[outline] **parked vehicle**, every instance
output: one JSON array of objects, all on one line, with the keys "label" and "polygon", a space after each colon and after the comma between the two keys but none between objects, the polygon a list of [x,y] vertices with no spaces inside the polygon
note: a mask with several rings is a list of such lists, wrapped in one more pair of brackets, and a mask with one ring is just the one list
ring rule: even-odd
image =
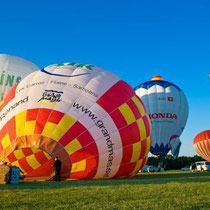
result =
[{"label": "parked vehicle", "polygon": [[195,162],[195,166],[196,167],[192,168],[192,171],[202,172],[203,171],[210,171],[210,162],[206,161],[198,161],[200,162]]},{"label": "parked vehicle", "polygon": [[[150,165],[146,165],[138,172],[158,172],[158,167],[153,165],[149,166]],[[161,167],[160,172],[164,172],[164,169],[162,168]]]},{"label": "parked vehicle", "polygon": [[186,166],[180,169],[183,171],[190,171],[190,169],[191,171],[190,166]]},{"label": "parked vehicle", "polygon": [[148,172],[147,167],[148,169],[148,165],[146,165],[138,172]]},{"label": "parked vehicle", "polygon": [[158,167],[157,167],[153,165],[149,166],[148,165],[147,171],[150,172],[158,172]]}]

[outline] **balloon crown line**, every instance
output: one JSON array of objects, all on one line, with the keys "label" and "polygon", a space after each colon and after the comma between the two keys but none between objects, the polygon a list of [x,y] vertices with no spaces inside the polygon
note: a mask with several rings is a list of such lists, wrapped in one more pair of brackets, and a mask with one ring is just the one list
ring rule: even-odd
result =
[{"label": "balloon crown line", "polygon": [[92,71],[94,66],[95,65],[89,64],[83,64],[72,62],[67,62],[69,63],[54,64],[47,66],[46,68],[56,67],[69,66],[80,68],[84,68],[83,69],[85,68],[87,70]]}]

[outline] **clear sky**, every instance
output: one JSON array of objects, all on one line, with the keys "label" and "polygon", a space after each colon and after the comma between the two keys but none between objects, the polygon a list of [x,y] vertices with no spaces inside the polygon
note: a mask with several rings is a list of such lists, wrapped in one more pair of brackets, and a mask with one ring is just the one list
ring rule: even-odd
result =
[{"label": "clear sky", "polygon": [[137,0],[43,0],[32,0],[6,1],[0,0],[0,53],[5,53],[23,57],[33,62],[42,68],[51,64],[72,61],[95,64],[103,68],[114,72],[133,87],[145,81],[150,80],[154,74],[160,74],[163,78],[176,84],[183,90],[187,97],[190,109],[187,125],[181,137],[183,143],[180,154],[190,156],[196,154],[192,145],[194,136],[199,132],[206,129],[210,129],[210,79],[208,75],[210,71],[210,1],[206,0]]}]

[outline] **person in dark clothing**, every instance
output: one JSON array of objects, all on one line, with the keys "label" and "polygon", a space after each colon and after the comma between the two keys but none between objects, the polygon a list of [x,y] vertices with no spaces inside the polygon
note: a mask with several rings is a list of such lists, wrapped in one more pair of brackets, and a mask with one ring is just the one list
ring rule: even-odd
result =
[{"label": "person in dark clothing", "polygon": [[60,182],[60,178],[61,170],[62,162],[57,158],[59,157],[55,157],[55,160],[53,166],[55,169],[55,180],[56,182]]},{"label": "person in dark clothing", "polygon": [[195,171],[196,167],[196,165],[197,164],[193,163],[191,165],[191,170],[194,171]]},{"label": "person in dark clothing", "polygon": [[165,164],[164,166],[163,169],[164,167],[164,172],[166,172],[167,168]]},{"label": "person in dark clothing", "polygon": [[160,172],[161,171],[162,163],[159,163],[158,166],[158,172]]}]

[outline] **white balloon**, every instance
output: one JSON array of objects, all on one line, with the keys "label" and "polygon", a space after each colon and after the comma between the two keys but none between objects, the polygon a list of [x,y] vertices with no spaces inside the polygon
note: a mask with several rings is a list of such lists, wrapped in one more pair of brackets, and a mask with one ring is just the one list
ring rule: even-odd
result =
[{"label": "white balloon", "polygon": [[0,100],[2,100],[7,93],[11,88],[11,87],[20,82],[21,78],[22,79],[30,73],[34,71],[39,70],[39,67],[32,63],[22,58],[15,56],[4,54],[0,54]]},{"label": "white balloon", "polygon": [[[75,63],[63,63],[49,66],[39,71],[33,72],[25,78],[7,94],[3,103],[0,107],[0,142],[3,146],[0,149],[0,160],[5,160],[9,163],[17,165],[25,172],[25,176],[53,176],[54,169],[52,171],[51,162],[57,155],[62,162],[62,177],[66,178],[89,179],[127,177],[134,176],[143,167],[146,162],[151,143],[150,135],[151,127],[149,118],[141,101],[136,95],[133,89],[116,75],[92,65]],[[43,154],[37,157],[34,153]],[[26,161],[22,164],[21,157]],[[30,152],[23,153],[26,150],[30,150]],[[12,158],[14,153],[16,158]]]}]

